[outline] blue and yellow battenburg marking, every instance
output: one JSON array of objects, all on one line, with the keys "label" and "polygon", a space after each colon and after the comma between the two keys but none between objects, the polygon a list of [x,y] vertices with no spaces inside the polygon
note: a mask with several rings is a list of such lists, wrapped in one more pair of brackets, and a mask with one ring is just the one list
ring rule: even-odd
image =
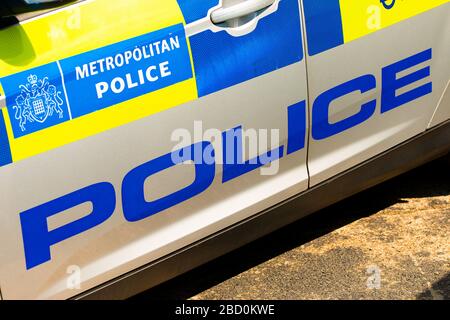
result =
[{"label": "blue and yellow battenburg marking", "polygon": [[[297,62],[303,59],[299,5],[297,0],[281,0],[277,12],[261,20],[253,33],[240,37],[233,37],[224,31],[215,33],[208,30],[187,39],[184,30],[185,25],[206,16],[209,9],[219,4],[219,0],[135,0],[123,1],[97,0],[88,2],[0,31],[0,94],[5,95],[7,107],[0,111],[0,166],[25,159],[177,106]],[[309,54],[314,55],[359,38],[376,30],[367,27],[368,9],[381,8],[378,30],[447,2],[449,0],[403,0],[388,4],[386,9],[379,0],[322,0],[304,0]]]},{"label": "blue and yellow battenburg marking", "polygon": [[306,23],[308,43],[308,54],[312,56],[360,38],[377,31],[449,2],[448,0],[356,0],[303,0]]},{"label": "blue and yellow battenburg marking", "polygon": [[9,141],[7,136],[6,125],[4,119],[3,112],[0,112],[0,167],[11,163],[12,161],[12,157],[10,149]]},{"label": "blue and yellow battenburg marking", "polygon": [[[199,97],[210,94],[292,64],[303,59],[303,50],[301,38],[300,9],[297,0],[281,0],[277,12],[266,17],[258,22],[257,29],[248,35],[240,37],[234,37],[225,32],[219,32],[215,33],[209,30],[190,37],[190,41],[194,64]],[[197,20],[201,17],[206,17],[209,10],[219,4],[219,0],[178,0],[186,20],[190,22]]]},{"label": "blue and yellow battenburg marking", "polygon": [[[7,93],[7,107],[1,110],[6,127],[12,161],[16,162],[108,130],[198,98],[189,45],[184,36],[184,18],[176,0],[124,1],[97,0],[82,3],[67,10],[61,11],[0,31],[0,85],[0,94],[13,90],[17,95]],[[107,106],[109,92],[103,92],[105,102],[89,101],[98,82],[105,82],[119,70],[126,71],[120,74],[125,80],[128,73],[136,72],[130,82],[135,88],[117,94],[115,105]],[[135,61],[114,70],[107,70],[108,57],[121,53],[124,58],[127,51],[133,51],[137,47],[141,52],[143,61],[149,62],[147,68],[143,69],[144,81],[140,79],[141,64]],[[152,46],[155,55],[150,58],[151,50],[150,45],[167,38],[170,51],[161,44]],[[15,75],[19,86],[15,90],[5,79]],[[66,70],[78,62],[80,69],[78,75],[79,81],[77,85],[70,82],[76,81],[77,71]],[[28,104],[16,117],[17,104]],[[174,68],[164,64],[156,63],[163,56]],[[95,60],[89,62],[87,75],[84,66],[91,57]],[[105,72],[101,72],[102,66],[98,60],[105,58],[103,67]],[[157,76],[161,79],[153,82],[147,80]],[[146,72],[150,65],[157,67],[150,69],[148,78]],[[118,80],[116,90],[123,84]],[[20,126],[20,116],[25,130]],[[26,112],[33,111],[33,117]],[[185,63],[180,67],[181,60]]]},{"label": "blue and yellow battenburg marking", "polygon": [[6,101],[9,115],[15,115],[12,124],[14,137],[19,138],[68,121],[87,115],[106,108],[184,81],[192,78],[193,74],[183,24],[173,26],[105,47],[5,77],[2,79],[3,89],[7,97]]},{"label": "blue and yellow battenburg marking", "polygon": [[[246,36],[235,38],[224,32],[215,33],[207,31],[186,39],[184,24],[206,17],[208,10],[218,4],[218,0],[176,0],[128,1],[125,5],[120,1],[97,0],[26,23],[0,32],[0,43],[4,44],[0,58],[0,82],[8,107],[2,110],[9,143],[0,145],[11,157],[5,157],[4,164],[24,159],[137,120],[264,74],[302,60],[303,54],[301,39],[299,8],[297,0],[283,0],[277,12],[261,21],[255,31]],[[6,46],[10,40],[14,38],[14,45]],[[97,16],[99,11],[103,12],[102,17]]]}]

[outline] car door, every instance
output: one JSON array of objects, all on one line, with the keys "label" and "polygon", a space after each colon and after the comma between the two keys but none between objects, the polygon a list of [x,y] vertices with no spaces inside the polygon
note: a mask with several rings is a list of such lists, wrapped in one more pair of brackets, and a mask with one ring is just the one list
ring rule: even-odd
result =
[{"label": "car door", "polygon": [[311,134],[308,162],[312,187],[393,147],[426,130],[435,112],[440,115],[434,118],[443,121],[448,117],[448,99],[441,100],[450,79],[449,2],[445,0],[422,1],[334,0],[321,1],[303,0],[308,46],[307,62],[310,99]]},{"label": "car door", "polygon": [[26,19],[19,24],[0,30],[0,81],[4,104],[0,114],[0,244],[0,287],[4,299],[70,298],[169,254],[240,221],[307,189],[306,145],[308,128],[306,74],[299,4],[297,0],[270,1],[168,0],[95,0],[79,2],[52,12]]}]

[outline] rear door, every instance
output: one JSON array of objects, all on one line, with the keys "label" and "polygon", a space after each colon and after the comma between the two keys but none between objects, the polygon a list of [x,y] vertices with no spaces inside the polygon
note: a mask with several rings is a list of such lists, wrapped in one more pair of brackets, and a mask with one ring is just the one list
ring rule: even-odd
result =
[{"label": "rear door", "polygon": [[[316,185],[426,130],[449,82],[450,74],[450,50],[449,25],[450,3],[446,0],[417,1],[413,0],[396,1],[362,0],[329,0],[323,1],[303,0],[307,33],[308,53],[307,57],[312,127],[308,162],[311,178],[311,185]],[[440,115],[448,109],[448,105],[440,108]],[[440,116],[440,121],[444,121],[445,117]]]},{"label": "rear door", "polygon": [[[306,108],[306,76],[299,3],[295,0],[252,2],[250,9],[244,1],[192,0],[94,0],[80,2],[64,9],[24,20],[20,24],[0,31],[0,80],[2,95],[7,96],[0,114],[0,244],[0,285],[4,299],[25,298],[69,298],[166,255],[259,212],[307,188],[306,145],[308,126]],[[209,16],[214,11],[214,25]]]}]

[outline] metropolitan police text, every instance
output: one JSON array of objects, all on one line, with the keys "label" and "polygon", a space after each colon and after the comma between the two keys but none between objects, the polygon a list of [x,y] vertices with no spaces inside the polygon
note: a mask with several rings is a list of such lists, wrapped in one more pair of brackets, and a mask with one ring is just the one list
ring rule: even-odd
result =
[{"label": "metropolitan police text", "polygon": [[[83,79],[101,74],[108,71],[118,69],[128,65],[134,62],[139,62],[180,48],[180,44],[178,36],[176,36],[146,45],[111,56],[94,61],[75,68],[77,81]],[[140,69],[134,74],[128,73],[124,77],[116,77],[110,82],[99,82],[95,84],[98,99],[102,99],[107,92],[111,91],[115,94],[120,94],[126,89],[131,89],[143,85],[148,82],[155,82],[162,78],[167,77],[171,75],[169,61],[165,61],[155,65],[151,65],[145,69]]]}]

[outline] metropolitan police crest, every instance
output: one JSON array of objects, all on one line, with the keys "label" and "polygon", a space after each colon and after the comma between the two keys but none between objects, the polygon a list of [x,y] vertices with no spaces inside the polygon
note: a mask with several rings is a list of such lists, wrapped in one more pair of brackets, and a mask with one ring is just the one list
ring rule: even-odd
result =
[{"label": "metropolitan police crest", "polygon": [[44,123],[48,118],[53,116],[55,112],[56,112],[61,120],[64,115],[63,109],[61,107],[64,103],[61,97],[61,92],[57,90],[57,88],[49,82],[47,77],[40,79],[35,75],[31,74],[27,79],[28,83],[20,85],[19,88],[22,92],[15,98],[16,105],[12,106],[15,110],[15,119],[19,121],[19,125],[23,133],[26,129],[26,124],[35,122]]}]

